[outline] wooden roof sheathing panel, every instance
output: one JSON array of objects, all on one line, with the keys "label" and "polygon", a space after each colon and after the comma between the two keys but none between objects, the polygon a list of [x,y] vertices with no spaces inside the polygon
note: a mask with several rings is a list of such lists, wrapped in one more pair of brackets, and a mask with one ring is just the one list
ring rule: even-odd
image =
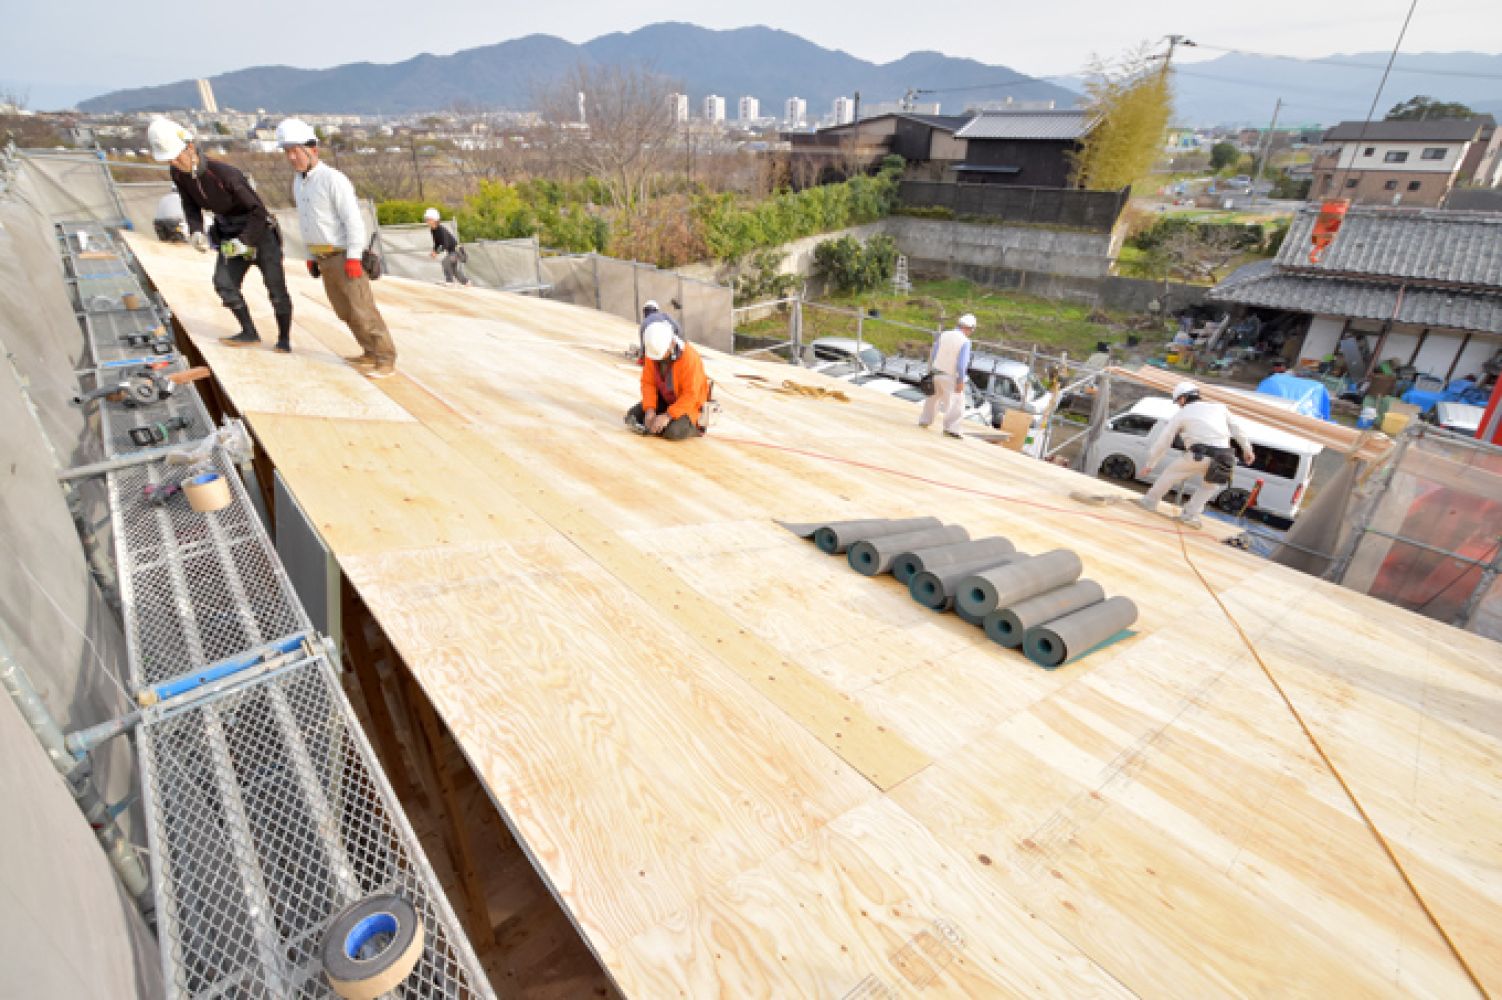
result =
[{"label": "wooden roof sheathing panel", "polygon": [[[618,353],[636,338],[631,324],[591,311],[479,290],[453,291],[387,278],[375,290],[402,353],[396,378],[353,384],[331,355],[356,351],[313,282],[291,268],[298,321],[291,358],[219,347],[234,323],[213,294],[204,257],[134,237],[132,246],[231,397],[241,410],[589,944],[628,996],[830,996],[1471,996],[1474,989],[1182,555],[1174,525],[1129,508],[1087,508],[1067,500],[1079,477],[999,448],[918,431],[910,404],[851,390],[851,403],[774,393],[741,376],[820,382],[790,368],[709,355],[727,419],[705,440],[675,444],[637,439],[620,425],[639,371]],[[1502,987],[1502,764],[1498,645],[1218,545],[1212,530],[1185,539],[1192,558],[1256,643],[1484,983]],[[952,616],[924,613],[889,579],[863,579],[771,521],[922,514],[1011,538],[1026,551],[1073,547],[1105,590],[1139,602],[1138,635],[1054,672],[1041,671]],[[254,279],[245,286],[256,319],[270,329],[270,309]],[[336,395],[355,399],[338,413],[311,407]]]}]

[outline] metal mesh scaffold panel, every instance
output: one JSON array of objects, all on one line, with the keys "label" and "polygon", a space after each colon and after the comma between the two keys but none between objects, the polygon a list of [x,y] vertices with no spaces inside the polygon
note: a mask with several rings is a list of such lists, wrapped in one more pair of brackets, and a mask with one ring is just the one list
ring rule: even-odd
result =
[{"label": "metal mesh scaffold panel", "polygon": [[[217,450],[209,465],[168,467],[156,462],[111,472],[109,483],[114,502],[121,584],[126,612],[132,685],[138,687],[158,683],[311,628],[309,623],[269,545],[231,463]],[[218,512],[194,512],[181,495],[170,495],[160,504],[147,497],[147,488],[172,490],[190,475],[206,471],[217,472],[229,482],[236,501]]]},{"label": "metal mesh scaffold panel", "polygon": [[155,806],[149,819],[159,884],[163,948],[170,995],[187,997],[292,998],[331,996],[318,955],[330,918],[348,904],[372,894],[394,893],[413,904],[425,928],[425,945],[417,969],[387,997],[483,998],[491,995],[465,940],[448,932],[457,924],[422,856],[406,848],[416,840],[400,813],[388,807],[391,797],[326,660],[322,655],[145,725],[140,737],[144,783]]}]

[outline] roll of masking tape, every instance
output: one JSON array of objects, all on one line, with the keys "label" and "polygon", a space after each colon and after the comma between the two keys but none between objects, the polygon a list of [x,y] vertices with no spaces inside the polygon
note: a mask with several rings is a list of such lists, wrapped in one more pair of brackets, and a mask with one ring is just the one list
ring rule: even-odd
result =
[{"label": "roll of masking tape", "polygon": [[334,918],[324,938],[321,954],[325,975],[334,991],[345,1000],[373,1000],[396,988],[409,976],[421,957],[425,941],[425,928],[411,903],[395,895],[380,895],[366,898],[349,906]]},{"label": "roll of masking tape", "polygon": [[183,489],[192,509],[198,512],[211,512],[221,510],[231,502],[231,496],[228,484],[218,473],[208,473],[193,477],[185,483]]}]

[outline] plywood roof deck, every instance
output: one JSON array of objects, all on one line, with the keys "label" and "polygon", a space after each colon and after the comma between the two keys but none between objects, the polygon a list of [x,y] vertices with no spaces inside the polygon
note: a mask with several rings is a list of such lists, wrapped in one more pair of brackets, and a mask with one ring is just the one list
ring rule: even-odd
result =
[{"label": "plywood roof deck", "polygon": [[[1187,568],[1173,524],[1135,511],[1072,505],[1073,474],[976,441],[954,442],[916,428],[909,404],[855,391],[849,403],[771,393],[738,376],[788,377],[791,369],[716,355],[707,360],[727,417],[709,438],[678,444],[635,438],[619,422],[635,395],[637,368],[620,357],[635,328],[605,315],[552,302],[387,279],[375,291],[401,352],[398,377],[371,384],[337,359],[357,350],[315,283],[289,267],[297,320],[292,357],[220,347],[233,322],[210,288],[210,263],[191,251],[134,238],[131,245],[412,671],[588,943],[629,996],[1141,995],[1471,996],[1476,991],[1212,599]],[[1477,974],[1495,992],[1502,981],[1502,658],[1496,644],[1229,549],[1204,532],[1186,540],[1191,556],[1261,650]],[[920,514],[1011,537],[1025,551],[1071,546],[1108,592],[1136,599],[1140,634],[1054,673],[1037,669],[953,617],[924,611],[891,579],[866,580],[772,521]],[[274,329],[255,273],[245,283],[258,324]]]}]

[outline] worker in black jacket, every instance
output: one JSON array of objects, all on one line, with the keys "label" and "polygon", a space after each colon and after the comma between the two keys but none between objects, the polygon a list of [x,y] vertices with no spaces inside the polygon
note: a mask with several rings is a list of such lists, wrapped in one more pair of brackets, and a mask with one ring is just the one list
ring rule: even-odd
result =
[{"label": "worker in black jacket", "polygon": [[[219,252],[213,282],[222,302],[238,320],[241,331],[223,342],[237,347],[261,343],[240,289],[251,265],[260,268],[278,326],[277,351],[290,352],[292,305],[283,270],[281,236],[275,220],[241,171],[231,165],[200,156],[188,131],[166,118],[158,118],[148,127],[148,139],[155,161],[171,163],[170,176],[182,199],[183,211],[190,233],[189,242],[202,253],[212,240]],[[205,239],[203,214],[207,209],[215,218]]]},{"label": "worker in black jacket", "polygon": [[462,266],[466,256],[455,235],[440,223],[440,212],[435,208],[428,208],[424,214],[424,220],[430,229],[434,247],[429,257],[437,258],[441,255],[441,262],[446,284],[458,283],[465,286],[469,286],[470,282]]}]

